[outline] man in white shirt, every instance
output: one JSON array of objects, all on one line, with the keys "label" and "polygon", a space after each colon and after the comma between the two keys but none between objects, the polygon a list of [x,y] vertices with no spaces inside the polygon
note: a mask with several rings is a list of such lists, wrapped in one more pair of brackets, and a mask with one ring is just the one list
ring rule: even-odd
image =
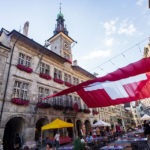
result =
[{"label": "man in white shirt", "polygon": [[56,145],[56,149],[58,149],[60,144],[59,145],[60,141],[60,135],[57,131],[55,137]]}]

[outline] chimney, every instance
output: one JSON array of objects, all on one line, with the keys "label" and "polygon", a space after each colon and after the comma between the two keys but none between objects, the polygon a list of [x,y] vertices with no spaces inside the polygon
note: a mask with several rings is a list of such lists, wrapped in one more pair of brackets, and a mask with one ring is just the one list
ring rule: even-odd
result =
[{"label": "chimney", "polygon": [[77,60],[74,60],[73,63],[74,67],[75,66],[79,65],[77,64]]},{"label": "chimney", "polygon": [[23,28],[23,35],[28,36],[29,23],[30,22],[26,21]]},{"label": "chimney", "polygon": [[95,72],[93,74],[94,76],[98,76],[99,74]]}]

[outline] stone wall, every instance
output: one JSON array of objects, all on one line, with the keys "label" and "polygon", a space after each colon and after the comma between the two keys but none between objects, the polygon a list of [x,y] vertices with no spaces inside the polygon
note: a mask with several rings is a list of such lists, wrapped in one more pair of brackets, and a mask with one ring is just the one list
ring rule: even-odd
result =
[{"label": "stone wall", "polygon": [[[57,90],[61,90],[67,88],[65,85],[61,85],[56,83],[52,80],[48,81],[39,77],[39,67],[37,67],[41,56],[40,55],[37,50],[36,50],[31,47],[26,48],[25,43],[18,41],[15,47],[13,57],[9,80],[5,102],[3,113],[2,121],[0,131],[0,136],[1,140],[3,138],[4,130],[6,125],[11,119],[20,117],[23,121],[24,119],[22,133],[24,133],[24,137],[25,141],[29,141],[34,140],[35,133],[35,129],[37,121],[42,118],[46,118],[47,119],[47,123],[57,118],[63,119],[63,121],[65,117],[62,111],[56,111],[56,110],[52,108],[48,109],[44,109],[36,108],[36,104],[38,99],[38,87],[40,86],[45,87],[50,89],[50,94],[53,94],[53,91],[57,89]],[[20,106],[13,103],[11,101],[14,85],[15,80],[20,81],[24,81],[28,83],[29,83],[29,90],[30,104],[27,106]],[[53,77],[54,68],[56,67],[64,73],[65,72],[73,75],[73,76],[85,81],[89,79],[88,77],[72,70],[70,64],[62,64],[57,61],[57,60],[54,61],[49,58],[50,57],[44,56],[42,60],[42,62],[46,63],[50,65],[50,75]],[[20,52],[31,57],[32,57],[31,66],[32,70],[33,68],[33,73],[30,74],[20,70],[16,67],[18,60],[19,52]],[[2,84],[4,89],[5,82],[8,69],[10,53],[6,63],[6,58],[7,54],[4,58],[0,54],[0,61],[2,61],[2,65],[1,67],[4,68],[0,70],[2,75],[3,75],[3,79],[0,79],[4,82]],[[87,119],[92,122],[94,120],[92,114],[78,113],[77,112],[76,119],[73,121],[81,120],[83,124]],[[13,45],[14,39],[10,44],[11,48]],[[68,118],[72,118],[74,116],[69,115]],[[75,93],[72,95],[76,95]],[[2,92],[3,94],[3,89]]]}]

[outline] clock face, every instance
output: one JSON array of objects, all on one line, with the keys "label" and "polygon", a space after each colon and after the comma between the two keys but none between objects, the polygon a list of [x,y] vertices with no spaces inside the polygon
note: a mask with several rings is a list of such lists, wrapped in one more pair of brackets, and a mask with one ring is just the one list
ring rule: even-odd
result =
[{"label": "clock face", "polygon": [[69,49],[69,44],[66,42],[64,42],[64,47],[65,49]]}]

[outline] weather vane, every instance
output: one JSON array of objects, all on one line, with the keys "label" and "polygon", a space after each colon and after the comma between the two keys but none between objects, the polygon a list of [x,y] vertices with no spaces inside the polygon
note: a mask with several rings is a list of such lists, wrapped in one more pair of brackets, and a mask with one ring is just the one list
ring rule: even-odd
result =
[{"label": "weather vane", "polygon": [[60,1],[60,5],[59,10],[60,8],[60,14],[61,12],[61,4],[62,6],[61,0]]}]

